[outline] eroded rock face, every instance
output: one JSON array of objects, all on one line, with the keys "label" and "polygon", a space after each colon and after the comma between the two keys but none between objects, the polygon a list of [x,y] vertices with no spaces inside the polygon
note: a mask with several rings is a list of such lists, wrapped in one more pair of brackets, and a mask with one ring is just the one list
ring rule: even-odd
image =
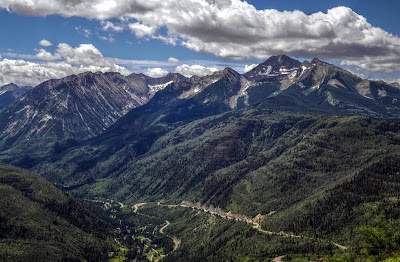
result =
[{"label": "eroded rock face", "polygon": [[11,105],[0,113],[0,137],[4,145],[10,146],[20,140],[42,139],[47,138],[57,141],[63,141],[69,139],[77,141],[82,141],[100,133],[131,109],[144,104],[160,89],[175,81],[185,81],[186,78],[178,74],[170,74],[162,78],[157,79],[135,74],[126,77],[118,73],[95,73],[87,72],[78,75],[74,75],[61,79],[47,81],[39,85],[30,92],[23,95]]}]

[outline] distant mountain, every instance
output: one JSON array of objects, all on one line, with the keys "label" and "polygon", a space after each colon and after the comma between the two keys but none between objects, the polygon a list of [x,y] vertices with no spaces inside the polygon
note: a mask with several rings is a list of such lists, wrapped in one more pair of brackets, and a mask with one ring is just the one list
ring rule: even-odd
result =
[{"label": "distant mountain", "polygon": [[279,79],[277,80],[288,78],[294,78],[297,74],[300,69],[301,64],[302,63],[285,55],[281,55],[279,56],[273,56],[250,71],[244,74],[247,79],[251,81],[257,81],[269,79]]},{"label": "distant mountain", "polygon": [[390,118],[400,118],[400,89],[394,85],[379,81],[364,80],[348,71],[315,58],[311,62],[305,61],[301,63],[286,56],[275,56],[243,75],[250,81],[242,99],[238,106],[242,108],[249,105],[254,105],[260,102],[262,107],[274,110],[283,110],[332,114],[348,114]]},{"label": "distant mountain", "polygon": [[30,90],[33,87],[26,86],[20,87],[12,83],[0,87],[0,110],[8,105],[14,101],[19,97]]},{"label": "distant mountain", "polygon": [[[54,181],[75,184],[84,184],[98,176],[104,177],[124,169],[125,164],[149,154],[157,141],[170,132],[193,121],[225,113],[228,115],[236,110],[247,111],[257,110],[268,113],[272,112],[307,113],[327,115],[355,115],[390,118],[400,117],[399,103],[400,89],[383,82],[364,80],[341,68],[317,59],[302,63],[286,56],[272,57],[243,76],[228,67],[209,76],[201,77],[194,76],[187,81],[178,81],[163,88],[145,105],[135,108],[119,119],[101,134],[78,145],[58,155],[34,168]],[[54,162],[66,169],[57,176],[44,170],[51,170]],[[133,75],[134,78],[149,81],[145,75]],[[13,158],[14,161],[28,162],[32,159],[22,159]]]},{"label": "distant mountain", "polygon": [[[328,63],[316,59],[302,63],[287,56],[272,57],[243,76],[228,67],[209,76],[202,77],[194,76],[188,79],[178,74],[169,74],[162,78],[156,79],[140,74],[135,74],[125,77],[117,73],[87,73],[58,80],[51,80],[40,85],[31,92],[14,103],[0,113],[0,147],[3,151],[0,155],[2,161],[24,167],[34,166],[48,156],[53,155],[81,142],[107,145],[97,152],[109,157],[127,144],[138,144],[129,155],[137,156],[146,153],[153,142],[162,134],[191,121],[233,110],[255,108],[264,110],[327,114],[356,115],[390,118],[400,118],[400,89],[386,83],[361,79],[350,72]],[[82,142],[93,137],[92,141]],[[120,135],[124,139],[117,139]]]},{"label": "distant mountain", "polygon": [[[152,78],[142,74],[133,74],[126,77],[116,73],[86,73],[57,80],[50,80],[41,84],[20,98],[0,113],[0,149],[4,150],[22,145],[29,141],[29,148],[23,150],[28,156],[27,161],[31,161],[30,149],[41,148],[43,156],[58,152],[102,133],[130,110],[147,103],[158,92],[171,85],[169,89],[163,92],[146,106],[130,114],[120,123],[132,121],[137,125],[150,125],[154,120],[147,115],[150,111],[156,121],[188,121],[235,109],[255,107],[270,110],[304,112],[324,114],[346,114],[395,118],[400,117],[400,89],[384,82],[364,80],[348,71],[328,63],[315,59],[310,62],[306,61],[302,63],[285,55],[271,57],[243,76],[228,67],[209,76],[203,77],[194,76],[189,79],[179,74],[169,74],[161,78]],[[133,120],[132,114],[143,119],[143,123]],[[112,128],[119,128],[119,124]]]},{"label": "distant mountain", "polygon": [[[126,77],[126,78],[131,84],[135,86],[137,90],[141,90],[142,94],[144,94],[148,101],[152,97],[153,97],[156,92],[163,89],[170,84],[174,82],[180,82],[189,80],[184,76],[178,73],[170,73],[162,77],[158,78],[153,78],[145,75],[141,73],[137,74],[134,73]],[[111,72],[107,74],[112,74]]]},{"label": "distant mountain", "polygon": [[157,90],[175,81],[185,81],[186,77],[176,74],[171,74],[159,79],[148,78],[141,75],[131,75],[127,77],[123,76],[118,73],[94,73],[88,72],[82,74],[70,76],[62,79],[46,81],[20,97],[16,101],[0,112],[0,148],[5,149],[11,148],[15,150],[20,145],[28,155],[35,151],[43,155],[51,154],[53,150],[57,151],[64,147],[84,140],[99,134],[131,109],[144,104],[152,97]]},{"label": "distant mountain", "polygon": [[112,240],[107,238],[111,226],[99,218],[97,213],[93,212],[85,203],[71,197],[40,176],[28,172],[8,165],[0,165],[0,209],[0,261],[108,261],[107,251],[112,247]]}]

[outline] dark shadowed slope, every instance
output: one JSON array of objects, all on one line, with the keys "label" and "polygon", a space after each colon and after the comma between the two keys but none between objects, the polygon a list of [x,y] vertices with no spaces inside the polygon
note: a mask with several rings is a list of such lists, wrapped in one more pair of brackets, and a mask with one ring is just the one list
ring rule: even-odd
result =
[{"label": "dark shadowed slope", "polygon": [[109,225],[99,219],[97,214],[90,210],[88,206],[82,202],[72,198],[41,177],[23,170],[6,165],[0,165],[0,257],[0,261],[106,261],[108,257],[108,251],[111,247],[111,241],[107,239]]}]

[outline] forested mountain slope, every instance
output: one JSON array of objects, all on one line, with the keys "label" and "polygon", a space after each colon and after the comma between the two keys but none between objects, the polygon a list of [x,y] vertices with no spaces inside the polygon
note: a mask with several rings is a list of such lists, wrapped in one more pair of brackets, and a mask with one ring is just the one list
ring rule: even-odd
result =
[{"label": "forested mountain slope", "polygon": [[109,251],[112,247],[112,242],[109,238],[110,225],[99,218],[97,214],[84,203],[71,197],[40,176],[28,172],[21,169],[6,165],[0,165],[0,246],[0,261],[107,261]]}]

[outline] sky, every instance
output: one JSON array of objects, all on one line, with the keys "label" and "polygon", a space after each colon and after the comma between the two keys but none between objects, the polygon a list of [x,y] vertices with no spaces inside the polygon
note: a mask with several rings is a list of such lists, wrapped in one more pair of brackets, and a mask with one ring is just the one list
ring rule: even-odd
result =
[{"label": "sky", "polygon": [[274,55],[286,54],[301,61],[316,57],[347,69],[364,78],[400,81],[400,32],[399,19],[400,1],[394,0],[369,1],[363,0],[251,0],[245,1],[235,0],[81,0],[0,0],[0,86],[9,83],[34,86],[46,80],[89,71],[117,71],[122,74],[143,73],[153,77],[159,77],[171,72],[181,73],[188,77],[192,75],[206,75],[228,66],[242,73]]}]

